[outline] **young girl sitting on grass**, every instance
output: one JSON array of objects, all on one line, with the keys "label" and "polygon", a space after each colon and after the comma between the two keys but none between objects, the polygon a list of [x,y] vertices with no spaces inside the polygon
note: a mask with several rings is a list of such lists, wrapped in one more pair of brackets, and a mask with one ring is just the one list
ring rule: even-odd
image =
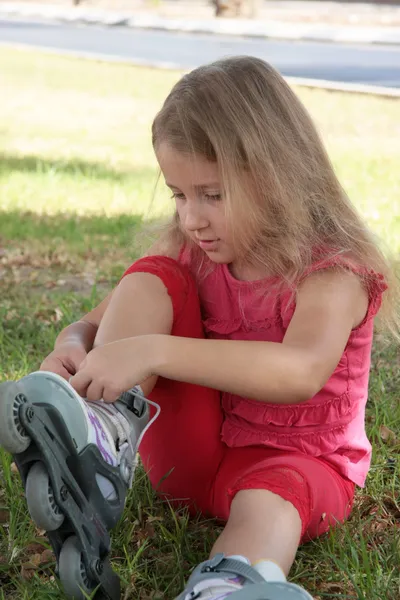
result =
[{"label": "young girl sitting on grass", "polygon": [[395,330],[394,278],[375,241],[355,211],[337,179],[310,117],[292,90],[272,67],[256,57],[234,57],[195,69],[176,84],[152,124],[153,146],[163,175],[176,205],[175,216],[151,252],[128,268],[116,289],[94,310],[64,330],[41,368],[64,376],[82,397],[113,403],[123,391],[140,384],[145,395],[161,406],[161,414],[146,434],[140,448],[141,459],[155,489],[171,501],[187,504],[191,511],[228,521],[211,551],[210,560],[196,569],[180,599],[310,598],[306,592],[285,582],[300,543],[321,535],[350,515],[355,485],[363,486],[370,465],[371,449],[364,426],[374,318],[380,308],[383,294],[382,319]]}]

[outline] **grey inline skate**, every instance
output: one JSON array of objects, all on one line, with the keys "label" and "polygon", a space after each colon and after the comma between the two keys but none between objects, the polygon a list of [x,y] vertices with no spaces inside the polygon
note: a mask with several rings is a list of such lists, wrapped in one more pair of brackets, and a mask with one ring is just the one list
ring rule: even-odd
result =
[{"label": "grey inline skate", "polygon": [[311,596],[300,586],[285,581],[267,582],[255,568],[233,558],[227,558],[222,554],[218,554],[212,558],[198,565],[190,577],[185,590],[176,600],[216,600],[227,597],[231,600],[312,600]]},{"label": "grey inline skate", "polygon": [[[118,523],[123,511],[127,492],[133,481],[138,447],[145,432],[159,413],[159,407],[143,397],[139,388],[125,392],[115,404],[85,402],[63,378],[53,373],[41,371],[33,373],[16,382],[6,382],[0,385],[0,446],[13,455],[24,485],[28,509],[33,520],[38,527],[46,531],[57,560],[57,572],[67,597],[72,600],[82,600],[95,592],[96,599],[120,600],[120,583],[110,564],[110,530]],[[149,403],[156,407],[155,417],[149,421]]]}]

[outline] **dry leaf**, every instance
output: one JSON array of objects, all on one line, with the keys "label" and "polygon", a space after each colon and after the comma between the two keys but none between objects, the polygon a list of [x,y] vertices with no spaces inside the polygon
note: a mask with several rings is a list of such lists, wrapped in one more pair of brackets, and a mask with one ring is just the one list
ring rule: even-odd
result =
[{"label": "dry leaf", "polygon": [[148,522],[147,522],[145,526],[145,531],[147,535],[147,537],[152,538],[154,538],[156,534],[155,535],[155,530],[152,524]]},{"label": "dry leaf", "polygon": [[395,434],[392,430],[387,427],[383,425],[381,425],[379,429],[379,433],[382,440],[387,443],[392,443],[396,442],[396,436]]},{"label": "dry leaf", "polygon": [[36,528],[37,535],[38,537],[43,539],[43,541],[47,543],[48,541],[46,537],[45,538],[46,532],[46,530],[42,529]]},{"label": "dry leaf", "polygon": [[21,576],[24,580],[28,581],[32,579],[34,576],[35,570],[30,568],[27,568],[23,565],[22,564],[21,571]]},{"label": "dry leaf", "polygon": [[22,568],[26,571],[34,570],[38,569],[40,562],[40,554],[36,553],[31,556],[28,561],[27,561],[22,564]]},{"label": "dry leaf", "polygon": [[41,544],[37,542],[32,542],[25,548],[26,552],[30,555],[37,554],[37,553],[41,554],[44,550],[43,544]]},{"label": "dry leaf", "polygon": [[54,562],[55,558],[53,551],[49,549],[46,549],[41,555],[40,564],[42,565],[50,562]]},{"label": "dry leaf", "polygon": [[17,311],[14,309],[12,309],[8,311],[5,316],[6,321],[9,321],[15,319],[17,316]]},{"label": "dry leaf", "polygon": [[0,524],[8,523],[9,521],[10,514],[9,510],[5,509],[0,509]]},{"label": "dry leaf", "polygon": [[163,517],[159,516],[153,516],[151,515],[147,517],[147,522],[150,523],[157,521],[161,522],[163,521]]},{"label": "dry leaf", "polygon": [[55,315],[53,319],[56,323],[60,322],[63,317],[63,313],[61,309],[58,307],[56,307],[54,313],[55,311]]},{"label": "dry leaf", "polygon": [[29,561],[33,567],[37,567],[40,565],[41,561],[41,554],[39,553],[35,553],[30,557]]}]

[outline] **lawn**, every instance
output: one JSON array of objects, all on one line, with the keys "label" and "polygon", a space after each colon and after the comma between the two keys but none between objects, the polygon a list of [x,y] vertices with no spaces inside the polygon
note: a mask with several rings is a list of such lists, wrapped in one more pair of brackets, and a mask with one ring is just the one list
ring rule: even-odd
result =
[{"label": "lawn", "polygon": [[[171,209],[166,192],[160,184],[154,197],[157,172],[150,141],[150,122],[179,73],[61,58],[44,54],[1,49],[0,58],[0,276],[0,380],[15,379],[37,368],[62,327],[87,311],[113,287],[126,266],[138,256],[137,239],[145,224],[156,221]],[[316,599],[337,598],[380,600],[397,600],[400,596],[400,555],[399,408],[400,364],[398,349],[383,344],[378,336],[375,346],[367,417],[368,431],[374,447],[373,464],[366,489],[358,491],[354,513],[345,527],[301,548],[290,577],[305,586]],[[394,254],[400,256],[400,100],[297,89],[317,123],[345,188],[370,225]],[[185,512],[176,513],[155,497],[140,471],[123,518],[114,535],[113,563],[123,580],[123,600],[172,598],[180,591],[192,565],[203,559],[221,528],[215,522],[189,521]],[[62,599],[54,574],[55,563],[42,532],[34,528],[26,514],[22,488],[9,456],[0,451],[0,599]]]}]

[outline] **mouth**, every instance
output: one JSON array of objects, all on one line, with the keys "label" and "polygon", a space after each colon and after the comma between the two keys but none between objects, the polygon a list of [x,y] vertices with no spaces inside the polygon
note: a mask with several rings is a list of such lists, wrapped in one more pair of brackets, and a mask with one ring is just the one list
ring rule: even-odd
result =
[{"label": "mouth", "polygon": [[216,249],[220,241],[219,237],[218,239],[208,240],[202,240],[198,239],[197,242],[198,244],[202,249],[211,251]]}]

